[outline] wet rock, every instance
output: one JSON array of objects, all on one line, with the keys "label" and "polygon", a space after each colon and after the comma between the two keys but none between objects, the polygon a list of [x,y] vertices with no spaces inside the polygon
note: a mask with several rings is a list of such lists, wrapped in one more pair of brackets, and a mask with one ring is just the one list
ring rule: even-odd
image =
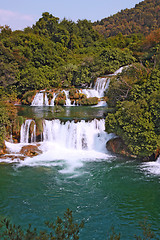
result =
[{"label": "wet rock", "polygon": [[26,145],[28,146],[23,146],[20,151],[20,154],[23,154],[25,156],[33,157],[38,155],[42,153],[42,152],[38,147],[37,145]]},{"label": "wet rock", "polygon": [[6,147],[5,146],[2,148],[0,148],[0,156],[5,154],[6,152]]},{"label": "wet rock", "polygon": [[117,138],[111,139],[106,143],[106,146],[107,150],[108,150],[114,153],[119,154],[130,157],[132,157],[136,158],[136,156],[133,156],[130,152],[127,146],[124,142],[120,137],[115,137]]}]

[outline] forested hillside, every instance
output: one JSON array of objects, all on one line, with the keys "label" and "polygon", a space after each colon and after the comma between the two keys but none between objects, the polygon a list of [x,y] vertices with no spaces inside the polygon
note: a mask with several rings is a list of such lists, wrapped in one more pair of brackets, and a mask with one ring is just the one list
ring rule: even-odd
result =
[{"label": "forested hillside", "polygon": [[[107,116],[106,123],[106,131],[113,132],[120,136],[129,147],[129,151],[133,154],[141,156],[148,156],[159,148],[159,124],[158,120],[160,113],[159,99],[160,85],[160,27],[160,14],[160,0],[147,0],[137,5],[134,9],[126,10],[100,22],[102,27],[108,31],[102,31],[103,35],[98,32],[98,25],[93,26],[91,22],[87,20],[78,20],[77,23],[64,19],[62,21],[58,18],[47,12],[42,14],[42,16],[31,28],[27,28],[22,31],[12,31],[9,26],[1,26],[0,37],[0,95],[1,99],[0,104],[0,145],[2,146],[8,130],[12,124],[14,129],[18,129],[20,124],[17,119],[16,110],[12,104],[17,100],[25,104],[30,104],[30,100],[36,90],[59,88],[57,89],[81,88],[86,87],[93,83],[97,77],[112,73],[120,67],[128,65],[132,66],[131,70],[124,72],[120,78],[112,80],[106,98],[109,106],[114,107],[115,112]],[[133,119],[136,116],[138,110],[141,121],[136,119],[133,127]],[[143,146],[139,146],[143,138]],[[147,121],[146,127],[143,127],[146,121]]]},{"label": "forested hillside", "polygon": [[105,18],[100,21],[95,22],[94,25],[94,29],[95,29],[106,37],[114,36],[121,32],[122,34],[127,35],[135,33],[141,33],[145,35],[149,33],[151,31],[157,29],[160,25],[160,0],[145,0],[135,5],[135,8],[122,10],[116,14],[107,18]]},{"label": "forested hillside", "polygon": [[[110,47],[111,43],[106,42],[104,38],[97,31],[93,29],[91,22],[86,20],[80,20],[76,23],[63,19],[61,22],[59,19],[48,13],[43,13],[42,18],[31,28],[27,28],[22,31],[13,31],[8,27],[1,27],[0,40],[0,55],[1,61],[0,68],[1,86],[10,89],[15,89],[19,98],[23,93],[29,90],[49,88],[60,87],[64,87],[89,85],[97,76],[113,72],[121,66],[134,62],[135,60],[131,51],[127,48],[122,50],[118,47]],[[109,58],[112,58],[112,62],[109,62]]]}]

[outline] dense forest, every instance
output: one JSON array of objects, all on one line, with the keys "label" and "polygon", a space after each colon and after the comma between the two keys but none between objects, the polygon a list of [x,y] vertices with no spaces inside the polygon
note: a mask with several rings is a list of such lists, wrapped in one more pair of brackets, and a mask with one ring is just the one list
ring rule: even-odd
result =
[{"label": "dense forest", "polygon": [[107,18],[102,19],[101,21],[98,21],[94,23],[94,29],[95,29],[106,37],[115,36],[120,32],[123,34],[128,35],[135,33],[141,33],[145,35],[149,34],[151,30],[152,31],[160,27],[160,0],[145,0],[135,5],[135,8],[122,10],[116,14]]},{"label": "dense forest", "polygon": [[[147,0],[137,5],[132,9],[123,11],[109,18],[103,20],[99,23],[93,24],[87,20],[80,20],[76,23],[66,19],[61,20],[47,12],[43,13],[41,18],[30,28],[26,28],[22,31],[12,31],[9,26],[1,26],[0,37],[0,95],[1,99],[0,104],[0,143],[2,148],[4,140],[11,125],[17,130],[21,123],[14,106],[14,102],[21,101],[26,104],[29,98],[39,89],[86,87],[89,86],[97,77],[112,73],[120,67],[128,65],[132,67],[126,68],[118,78],[114,78],[111,82],[109,90],[106,94],[106,98],[109,106],[114,108],[114,112],[109,114],[106,118],[106,131],[113,132],[120,136],[128,147],[130,152],[135,155],[141,157],[148,156],[155,152],[159,147],[160,126],[158,119],[160,112],[159,96],[160,92],[160,24],[159,0]],[[100,26],[105,27],[102,32]]]}]

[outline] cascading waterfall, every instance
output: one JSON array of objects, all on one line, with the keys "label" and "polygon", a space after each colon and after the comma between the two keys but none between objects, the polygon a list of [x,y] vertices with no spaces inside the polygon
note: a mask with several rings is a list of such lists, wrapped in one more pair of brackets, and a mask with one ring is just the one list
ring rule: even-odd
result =
[{"label": "cascading waterfall", "polygon": [[63,90],[64,94],[65,92],[66,99],[65,106],[75,106],[75,103],[71,104],[71,101],[69,97],[69,91],[67,90]]},{"label": "cascading waterfall", "polygon": [[[26,120],[23,124],[22,123],[20,134],[20,143],[29,143],[29,138],[31,142],[36,142],[36,125],[34,121],[31,119]],[[34,125],[33,130],[30,137],[30,128],[32,121],[34,122]]]},{"label": "cascading waterfall", "polygon": [[[84,161],[94,161],[111,158],[111,156],[107,151],[106,147],[106,143],[109,139],[113,137],[113,134],[108,134],[104,131],[105,129],[105,120],[103,119],[98,120],[96,119],[87,122],[83,120],[76,122],[74,120],[65,122],[61,122],[58,118],[54,120],[43,120],[43,133],[42,141],[37,145],[43,153],[32,158],[27,158],[19,163],[19,167],[24,165],[31,166],[59,166],[62,173],[76,173],[78,169],[82,167]],[[21,127],[20,145],[17,146],[17,151],[20,151],[21,146],[31,143],[32,144],[36,144],[36,132],[38,129],[30,124],[35,124],[34,120],[29,119],[24,122]],[[16,149],[15,144],[8,143],[7,146],[12,151]]]},{"label": "cascading waterfall", "polygon": [[53,97],[51,101],[50,106],[54,106],[54,102],[57,96],[57,94],[55,93],[53,93]]},{"label": "cascading waterfall", "polygon": [[105,128],[104,119],[99,120],[95,119],[89,122],[85,122],[84,120],[79,121],[81,122],[68,121],[64,123],[57,119],[58,120],[51,120],[53,121],[45,120],[44,119],[43,133],[43,137],[44,141],[54,142],[63,148],[75,149],[80,150],[98,150],[103,149],[105,145],[107,140],[111,135],[108,134],[104,132]]},{"label": "cascading waterfall", "polygon": [[48,106],[49,104],[47,96],[47,94],[43,92],[39,92],[38,94],[37,92],[32,102],[31,106]]},{"label": "cascading waterfall", "polygon": [[[111,134],[107,134],[104,130],[105,130],[105,120],[103,119],[98,120],[96,119],[87,122],[83,120],[76,122],[74,120],[65,122],[61,122],[58,118],[54,120],[44,120],[43,123],[43,142],[54,142],[57,146],[58,144],[61,148],[65,148],[81,150],[100,150],[104,149],[106,142],[110,137],[111,139]],[[29,119],[24,122],[21,127],[20,138],[20,142],[23,143],[36,142],[36,126],[35,122],[31,119]],[[34,126],[32,131],[32,133],[30,129],[32,121],[34,122]]]},{"label": "cascading waterfall", "polygon": [[[128,67],[127,65],[126,67],[122,67],[116,71],[114,72],[116,73],[111,74],[106,77],[100,78],[102,77],[98,78],[97,79],[92,90],[91,88],[79,90],[79,91],[87,96],[87,98],[94,97],[96,97],[100,99],[103,97],[104,97],[104,93],[108,87],[109,85],[111,75],[112,76],[114,76],[122,72],[123,69]],[[50,103],[50,105],[47,96],[47,95],[44,90],[36,94],[32,102],[31,106],[54,106],[54,102],[57,95],[58,94],[53,93],[53,98]],[[65,106],[75,106],[75,103],[72,104],[70,99],[69,96],[69,91],[67,90],[62,90],[62,92],[64,92],[66,96],[66,99]],[[102,101],[100,101],[98,105],[98,106],[102,106],[106,105],[106,103]]]},{"label": "cascading waterfall", "polygon": [[99,96],[98,97],[100,98],[104,96],[104,93],[107,88],[108,88],[109,84],[109,79],[107,78],[97,78],[94,88],[98,93]]},{"label": "cascading waterfall", "polygon": [[33,133],[32,131],[31,136],[31,142],[36,142],[36,125],[34,121]]},{"label": "cascading waterfall", "polygon": [[[108,88],[109,84],[109,78],[107,77],[105,78],[97,78],[93,89],[89,88],[90,89],[82,89],[78,91],[88,96],[86,97],[88,98],[93,97],[102,98],[104,95],[104,91]],[[57,97],[58,93],[57,94],[53,93],[53,98],[50,103],[50,105],[47,96],[47,94],[43,92],[38,92],[40,93],[36,93],[36,94],[31,105],[32,106],[54,106],[54,102],[56,97]],[[66,99],[65,106],[75,106],[75,102],[73,103],[71,103],[71,101],[69,97],[69,91],[67,90],[63,90],[61,91],[65,93]],[[98,105],[102,105],[104,104],[100,104]]]}]

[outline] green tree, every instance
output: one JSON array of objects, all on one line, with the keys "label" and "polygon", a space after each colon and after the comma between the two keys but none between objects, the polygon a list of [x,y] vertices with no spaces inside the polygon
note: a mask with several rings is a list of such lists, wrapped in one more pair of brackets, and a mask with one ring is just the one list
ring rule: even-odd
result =
[{"label": "green tree", "polygon": [[84,227],[84,223],[83,221],[79,224],[74,222],[73,215],[72,217],[72,213],[73,212],[68,209],[67,210],[64,214],[64,218],[57,217],[57,219],[55,223],[50,222],[46,222],[46,225],[52,230],[37,232],[36,228],[32,230],[31,225],[29,225],[28,230],[24,231],[21,226],[17,226],[6,219],[3,219],[0,224],[1,229],[0,234],[1,239],[9,240],[44,240],[56,240],[75,239],[73,240],[79,239],[79,237],[80,229]]}]

